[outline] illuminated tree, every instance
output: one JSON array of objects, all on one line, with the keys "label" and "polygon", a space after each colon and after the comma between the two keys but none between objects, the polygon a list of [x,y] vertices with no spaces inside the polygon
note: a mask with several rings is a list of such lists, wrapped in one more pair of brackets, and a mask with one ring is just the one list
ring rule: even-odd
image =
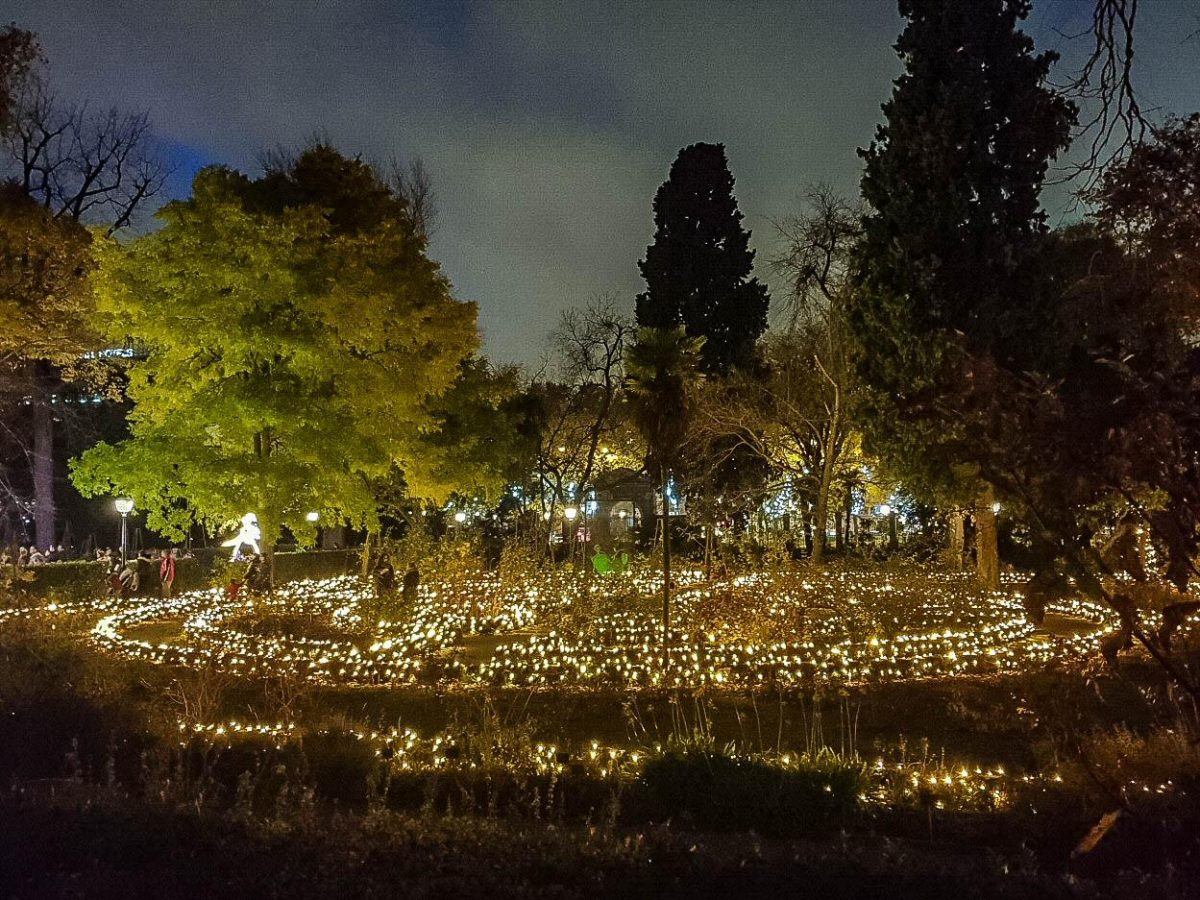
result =
[{"label": "illuminated tree", "polygon": [[52,93],[38,65],[40,58],[35,37],[12,27],[0,34],[0,145],[3,157],[0,168],[11,181],[0,200],[4,205],[5,278],[9,307],[22,309],[1,349],[11,369],[23,372],[14,389],[29,397],[30,433],[15,434],[30,463],[36,541],[44,547],[56,542],[55,461],[56,426],[64,406],[53,408],[56,394],[82,373],[97,375],[103,367],[78,365],[83,354],[100,348],[101,340],[91,326],[91,297],[80,276],[89,268],[87,235],[81,224],[101,226],[110,233],[131,223],[139,210],[160,191],[168,168],[151,139],[149,119],[144,113],[129,114],[112,109],[102,112],[66,103]]},{"label": "illuminated tree", "polygon": [[552,336],[553,355],[546,368],[529,384],[528,393],[537,421],[536,461],[537,492],[546,521],[553,521],[555,511],[585,502],[597,475],[629,462],[641,447],[631,448],[628,412],[622,396],[626,348],[632,336],[632,323],[618,311],[610,297],[598,297],[583,308],[566,312]]},{"label": "illuminated tree", "polygon": [[133,497],[152,528],[177,537],[196,521],[215,527],[254,510],[262,527],[264,548],[270,548],[285,526],[299,536],[311,536],[310,511],[372,529],[376,524],[376,485],[400,473],[411,495],[440,498],[456,486],[442,481],[437,461],[427,459],[426,435],[440,425],[434,409],[463,374],[462,364],[478,347],[474,304],[456,302],[438,265],[426,256],[426,243],[399,196],[366,164],[318,144],[255,181],[225,168],[205,168],[195,178],[192,198],[163,207],[160,230],[124,245],[108,239],[98,244],[97,304],[106,332],[112,340],[134,340],[148,355],[130,369],[131,439],[115,446],[100,444],[74,463],[74,481],[86,495],[119,490]]}]

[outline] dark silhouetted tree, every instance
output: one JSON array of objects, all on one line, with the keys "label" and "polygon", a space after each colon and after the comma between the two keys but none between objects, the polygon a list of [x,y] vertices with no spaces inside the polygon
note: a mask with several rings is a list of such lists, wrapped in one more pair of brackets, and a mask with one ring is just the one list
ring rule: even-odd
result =
[{"label": "dark silhouetted tree", "polygon": [[754,253],[748,246],[750,234],[741,225],[742,217],[733,194],[734,179],[729,170],[723,144],[698,143],[682,149],[654,200],[655,236],[639,266],[648,289],[635,300],[638,326],[669,329],[682,324],[689,336],[704,338],[700,365],[706,374],[725,374],[735,367],[745,368],[752,363],[756,341],[766,329],[769,298],[767,288],[752,276]]},{"label": "dark silhouetted tree", "polygon": [[[900,0],[900,11],[909,20],[895,48],[905,63],[872,146],[862,153],[866,162],[861,193],[873,212],[865,219],[849,319],[860,346],[859,373],[872,391],[866,419],[867,446],[916,480],[948,487],[956,464],[972,459],[972,433],[948,428],[939,410],[963,401],[959,395],[978,387],[968,360],[983,358],[1014,370],[1037,366],[1045,350],[1049,311],[1036,282],[1040,267],[1034,262],[1047,230],[1038,197],[1050,162],[1067,146],[1075,108],[1045,84],[1055,54],[1035,52],[1032,40],[1016,27],[1030,10],[1026,0]],[[977,507],[985,535],[991,511],[990,486],[980,483]],[[993,554],[980,552],[981,577],[992,586],[999,582]]]},{"label": "dark silhouetted tree", "polygon": [[0,30],[0,134],[4,134],[12,125],[17,98],[26,86],[40,56],[40,48],[36,37],[33,33],[10,25]]}]

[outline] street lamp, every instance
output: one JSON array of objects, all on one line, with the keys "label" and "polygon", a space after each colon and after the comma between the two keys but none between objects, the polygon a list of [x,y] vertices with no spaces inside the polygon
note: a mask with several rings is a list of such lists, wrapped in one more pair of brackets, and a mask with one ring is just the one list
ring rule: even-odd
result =
[{"label": "street lamp", "polygon": [[465,522],[467,517],[465,512],[460,510],[454,514],[454,521],[460,525]]},{"label": "street lamp", "polygon": [[125,497],[121,497],[116,499],[114,504],[116,509],[121,516],[121,560],[122,570],[125,566],[127,561],[127,523],[128,515],[134,510],[134,502],[131,498]]},{"label": "street lamp", "polygon": [[320,516],[319,512],[315,511],[311,511],[306,514],[306,520],[311,523],[315,523],[319,521]]},{"label": "street lamp", "polygon": [[579,511],[577,507],[573,506],[567,506],[564,510],[564,518],[568,524],[570,532],[570,539],[569,548],[570,557],[573,562],[577,539],[578,535],[575,529],[570,527],[574,522],[578,515]]}]

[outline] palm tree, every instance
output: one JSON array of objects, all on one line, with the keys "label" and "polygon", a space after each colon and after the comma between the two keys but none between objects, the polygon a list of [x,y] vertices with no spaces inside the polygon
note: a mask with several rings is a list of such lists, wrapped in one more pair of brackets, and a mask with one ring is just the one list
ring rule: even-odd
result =
[{"label": "palm tree", "polygon": [[686,336],[683,326],[672,328],[641,328],[626,357],[627,387],[635,422],[645,441],[647,470],[658,474],[663,503],[662,524],[663,546],[663,647],[665,664],[669,653],[670,601],[671,582],[669,481],[672,469],[678,462],[687,431],[693,398],[703,376],[698,367],[704,338]]}]

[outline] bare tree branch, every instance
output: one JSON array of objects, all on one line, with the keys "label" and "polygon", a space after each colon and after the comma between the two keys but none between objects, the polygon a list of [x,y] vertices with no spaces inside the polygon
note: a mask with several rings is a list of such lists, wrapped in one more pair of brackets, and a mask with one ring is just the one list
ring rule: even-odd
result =
[{"label": "bare tree branch", "polygon": [[110,233],[131,223],[139,210],[161,190],[170,171],[163,154],[153,140],[147,113],[123,113],[115,109],[94,113],[85,105],[66,105],[47,90],[39,78],[29,78],[16,98],[10,129],[3,139],[7,170],[23,189],[56,217],[106,225]]},{"label": "bare tree branch", "polygon": [[1076,147],[1083,147],[1085,151],[1083,158],[1065,167],[1058,181],[1082,178],[1082,191],[1093,188],[1104,168],[1143,141],[1151,126],[1141,106],[1134,86],[1133,69],[1135,54],[1134,40],[1139,0],[1094,0],[1092,20],[1088,30],[1080,34],[1063,36],[1070,40],[1088,37],[1091,41],[1090,51],[1074,78],[1059,87],[1078,103],[1084,115],[1074,141]]},{"label": "bare tree branch", "polygon": [[807,189],[802,199],[803,210],[774,223],[784,247],[770,262],[772,269],[790,283],[792,289],[788,300],[792,325],[828,309],[844,291],[849,278],[850,251],[860,235],[863,211],[827,186],[817,185]]},{"label": "bare tree branch", "polygon": [[416,232],[427,239],[431,238],[436,231],[437,210],[437,197],[432,185],[432,179],[421,158],[417,157],[404,165],[394,158],[390,163],[391,184],[396,193],[406,202],[411,222]]}]

